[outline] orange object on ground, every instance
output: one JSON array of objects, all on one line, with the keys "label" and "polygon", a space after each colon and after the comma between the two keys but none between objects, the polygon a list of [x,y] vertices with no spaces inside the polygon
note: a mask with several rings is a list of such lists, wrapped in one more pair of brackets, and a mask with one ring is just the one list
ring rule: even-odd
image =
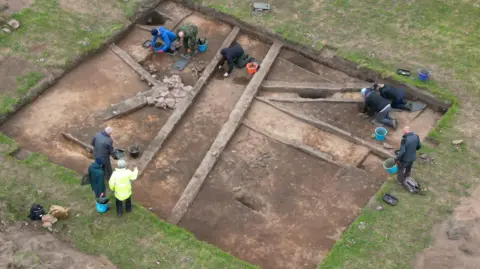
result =
[{"label": "orange object on ground", "polygon": [[246,65],[247,70],[250,75],[254,75],[256,72],[258,68],[258,64],[257,63],[251,62]]}]

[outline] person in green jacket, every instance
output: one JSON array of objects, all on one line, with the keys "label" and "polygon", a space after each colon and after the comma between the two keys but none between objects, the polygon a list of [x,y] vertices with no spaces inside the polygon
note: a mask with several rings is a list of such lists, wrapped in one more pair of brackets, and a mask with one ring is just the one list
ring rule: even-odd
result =
[{"label": "person in green jacket", "polygon": [[88,169],[88,174],[91,186],[96,198],[99,198],[102,193],[105,193],[106,185],[105,187],[104,174],[104,162],[103,158],[96,158],[94,163],[91,164]]},{"label": "person in green jacket", "polygon": [[131,181],[135,180],[138,175],[138,170],[136,166],[133,172],[127,168],[127,164],[125,160],[122,159],[118,161],[117,166],[110,179],[109,184],[110,190],[114,192],[116,200],[116,207],[118,216],[122,216],[123,212],[123,201],[125,201],[125,207],[127,212],[131,212],[132,208],[131,201],[132,190]]},{"label": "person in green jacket", "polygon": [[177,37],[179,40],[180,46],[186,47],[185,48],[185,54],[189,54],[190,57],[196,53],[196,47],[198,30],[197,26],[194,25],[189,23],[186,23],[179,27],[177,31]]}]

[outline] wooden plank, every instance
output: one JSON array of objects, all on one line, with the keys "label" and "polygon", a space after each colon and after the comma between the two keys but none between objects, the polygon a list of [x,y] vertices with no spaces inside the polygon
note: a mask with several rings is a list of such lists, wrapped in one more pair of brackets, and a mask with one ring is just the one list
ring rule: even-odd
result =
[{"label": "wooden plank", "polygon": [[304,144],[289,138],[276,135],[264,128],[260,127],[256,125],[252,122],[245,118],[242,123],[242,124],[251,129],[265,136],[275,140],[279,142],[292,147],[308,154],[312,156],[322,160],[340,167],[342,165],[333,160],[333,158],[330,154],[326,153]]},{"label": "wooden plank", "polygon": [[77,144],[81,146],[85,149],[89,151],[91,154],[93,151],[93,146],[89,144],[83,142],[76,138],[72,135],[68,133],[62,133],[64,132],[60,133],[68,140]]},{"label": "wooden plank", "polygon": [[328,92],[338,92],[359,91],[363,88],[372,86],[368,83],[329,83],[307,82],[299,82],[277,81],[264,81],[262,85],[262,89],[266,91],[279,92],[290,92],[303,93]]},{"label": "wooden plank", "polygon": [[187,211],[190,205],[196,197],[206,178],[217,161],[221,153],[234,134],[236,130],[241,123],[243,118],[258,90],[262,82],[268,73],[272,65],[279,53],[282,47],[282,43],[276,41],[269,50],[265,58],[262,62],[262,68],[255,74],[246,87],[242,95],[232,111],[228,119],[225,123],[199,166],[173,209],[169,221],[170,223],[177,224]]},{"label": "wooden plank", "polygon": [[116,104],[110,105],[105,112],[104,116],[104,120],[107,120],[122,116],[128,114],[141,108],[147,105],[147,98],[143,95],[138,95],[131,98],[129,98],[123,101]]},{"label": "wooden plank", "polygon": [[137,163],[141,175],[147,166],[161,147],[163,143],[173,130],[177,124],[178,124],[185,113],[208,80],[214,71],[221,59],[220,51],[224,48],[229,47],[235,39],[241,28],[234,27],[227,38],[226,38],[210,63],[205,69],[202,75],[198,80],[191,91],[176,108],[167,121],[143,153]]},{"label": "wooden plank", "polygon": [[360,99],[355,99],[335,98],[301,98],[281,97],[267,97],[266,99],[270,101],[284,102],[301,103],[364,103],[364,101]]},{"label": "wooden plank", "polygon": [[151,74],[144,69],[141,65],[136,62],[133,58],[120,48],[114,44],[111,44],[110,49],[116,54],[133,69],[140,75],[144,77],[147,81],[155,86],[156,86],[162,85],[163,84],[159,81],[153,78]]},{"label": "wooden plank", "polygon": [[305,122],[318,128],[339,136],[347,140],[352,142],[366,147],[372,151],[375,154],[383,158],[393,157],[392,153],[380,147],[373,144],[353,135],[353,134],[323,121],[316,119],[311,118],[307,116],[293,111],[281,105],[273,103],[266,99],[262,97],[256,97],[258,100],[270,105],[275,108],[285,113]]}]

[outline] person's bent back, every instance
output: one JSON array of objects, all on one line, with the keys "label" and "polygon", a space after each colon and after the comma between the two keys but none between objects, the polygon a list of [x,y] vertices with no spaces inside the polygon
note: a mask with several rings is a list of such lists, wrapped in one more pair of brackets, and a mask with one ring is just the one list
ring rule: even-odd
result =
[{"label": "person's bent back", "polygon": [[224,75],[225,77],[232,73],[233,70],[235,66],[235,61],[239,59],[240,57],[244,55],[244,51],[240,44],[236,43],[231,47],[229,48],[225,48],[221,50],[222,59],[219,64],[219,67],[223,66],[225,62],[225,60],[228,64],[228,69],[226,73]]}]

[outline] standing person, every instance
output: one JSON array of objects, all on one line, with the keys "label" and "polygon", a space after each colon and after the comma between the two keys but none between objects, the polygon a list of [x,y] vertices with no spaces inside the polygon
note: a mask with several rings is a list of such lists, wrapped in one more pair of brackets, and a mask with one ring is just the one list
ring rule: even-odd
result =
[{"label": "standing person", "polygon": [[181,25],[177,31],[177,35],[180,44],[176,44],[179,46],[183,46],[185,49],[185,55],[193,56],[196,52],[196,47],[198,30],[197,26],[194,25],[190,23],[189,23]]},{"label": "standing person", "polygon": [[126,168],[127,164],[125,160],[118,160],[117,167],[113,173],[109,185],[110,189],[114,192],[116,200],[116,207],[118,216],[122,216],[123,212],[123,201],[125,201],[125,207],[127,212],[131,212],[132,208],[131,201],[132,190],[131,181],[135,180],[138,175],[138,170],[136,166],[133,172]]},{"label": "standing person", "polygon": [[416,159],[416,152],[421,148],[421,144],[420,139],[416,134],[410,131],[408,126],[403,129],[403,136],[401,142],[400,149],[397,151],[395,159],[398,165],[397,178],[397,182],[402,185],[405,186],[404,182],[406,178],[410,177],[413,163]]},{"label": "standing person", "polygon": [[[152,35],[152,48],[153,48],[155,52],[160,53],[165,52],[170,53],[174,53],[176,49],[176,43],[175,41],[177,37],[174,33],[162,27],[158,27],[160,28],[152,29],[151,33]],[[156,47],[156,42],[158,38],[163,42],[163,46],[159,48]]]},{"label": "standing person", "polygon": [[244,51],[240,44],[236,43],[231,47],[229,48],[225,48],[221,50],[222,59],[219,63],[219,68],[222,68],[225,63],[225,60],[228,64],[228,68],[227,72],[224,74],[224,77],[228,77],[232,72],[235,66],[235,62],[241,57],[244,55]]},{"label": "standing person", "polygon": [[410,111],[410,108],[407,107],[405,102],[404,99],[405,94],[403,89],[397,88],[383,84],[374,83],[373,88],[384,98],[392,101],[391,106],[392,108]]},{"label": "standing person", "polygon": [[104,161],[103,158],[96,158],[94,163],[91,164],[88,169],[88,174],[90,181],[91,187],[94,193],[96,198],[99,198],[102,193],[105,193],[106,185],[105,187],[104,174],[104,170],[103,165]]},{"label": "standing person", "polygon": [[113,143],[111,136],[112,131],[113,131],[111,127],[106,127],[104,130],[96,134],[93,138],[91,144],[94,150],[93,155],[95,159],[99,158],[103,158],[104,176],[107,181],[109,180],[112,173],[112,168],[110,158],[111,155],[114,159],[118,159],[117,158],[114,152]]},{"label": "standing person", "polygon": [[377,122],[389,126],[396,130],[397,126],[397,120],[390,118],[389,113],[391,110],[391,106],[388,100],[384,99],[379,93],[371,89],[364,88],[361,90],[361,94],[365,101],[365,106],[363,110],[363,113],[367,112],[370,108],[372,111],[376,113],[375,120]]}]

